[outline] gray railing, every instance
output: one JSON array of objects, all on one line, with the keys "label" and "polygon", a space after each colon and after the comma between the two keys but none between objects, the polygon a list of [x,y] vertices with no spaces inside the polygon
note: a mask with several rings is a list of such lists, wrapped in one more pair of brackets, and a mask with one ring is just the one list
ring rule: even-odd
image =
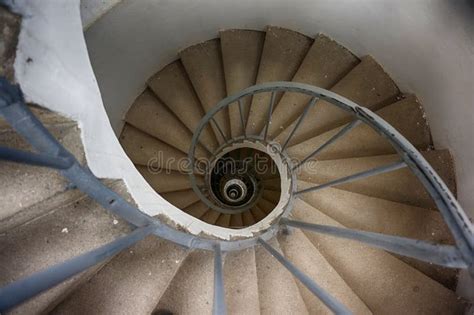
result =
[{"label": "gray railing", "polygon": [[[290,198],[312,191],[394,170],[406,166],[413,172],[428,191],[437,205],[455,240],[456,246],[440,245],[406,238],[295,221],[287,219],[288,210],[268,229],[251,238],[233,241],[204,238],[176,230],[142,212],[104,185],[51,135],[48,131],[26,106],[20,89],[1,77],[0,82],[0,113],[17,133],[30,143],[36,153],[24,152],[12,148],[0,147],[0,159],[56,169],[76,187],[105,208],[129,222],[135,228],[130,234],[96,249],[8,284],[0,289],[0,313],[8,310],[96,264],[103,261],[151,234],[186,247],[213,251],[215,256],[214,291],[214,314],[225,314],[225,299],[222,266],[222,252],[239,250],[259,244],[266,249],[312,292],[336,313],[349,313],[348,309],[269,245],[266,241],[275,236],[279,229],[291,226],[311,231],[359,241],[374,247],[441,265],[456,268],[467,268],[473,276],[474,246],[473,226],[445,184],[417,150],[391,126],[375,114],[332,92],[308,85],[289,82],[276,82],[250,87],[219,102],[201,121],[194,134],[189,156],[194,165],[196,161],[194,154],[201,132],[206,125],[212,122],[220,129],[217,123],[213,118],[217,112],[233,104],[242,107],[242,99],[260,93],[271,92],[273,97],[268,109],[267,122],[261,134],[255,137],[245,134],[245,125],[248,118],[239,113],[244,132],[242,137],[270,143],[268,131],[276,93],[285,91],[301,93],[311,96],[311,100],[299,118],[295,128],[281,148],[283,153],[295,131],[303,120],[310,106],[314,106],[317,99],[325,100],[352,115],[355,121],[314,151],[310,158],[314,157],[349,131],[357,124],[364,122],[386,138],[400,155],[400,162],[340,179],[304,190],[298,191],[294,184]],[[191,171],[192,187],[202,198],[206,198],[201,192]],[[293,172],[301,165],[293,165]],[[223,137],[229,143],[235,140]],[[286,204],[290,212],[292,203]]]}]

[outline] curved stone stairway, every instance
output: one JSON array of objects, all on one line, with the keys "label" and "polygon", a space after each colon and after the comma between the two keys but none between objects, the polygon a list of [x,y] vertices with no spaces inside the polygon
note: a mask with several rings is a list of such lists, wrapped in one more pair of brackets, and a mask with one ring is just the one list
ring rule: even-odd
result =
[{"label": "curved stone stairway", "polygon": [[[280,198],[280,180],[274,167],[256,177],[261,191],[251,208],[235,214],[219,212],[203,202],[192,188],[186,168],[179,162],[187,158],[194,131],[205,114],[224,98],[255,84],[276,81],[291,81],[305,83],[330,90],[374,111],[399,131],[419,150],[441,176],[452,192],[456,191],[453,162],[448,151],[433,149],[429,128],[421,105],[415,96],[402,94],[383,68],[370,56],[358,57],[323,34],[312,38],[287,29],[268,27],[266,31],[230,30],[220,32],[220,37],[179,51],[179,59],[166,66],[149,79],[145,90],[129,108],[120,140],[127,154],[151,186],[169,202],[204,223],[237,230],[254,225],[272,212]],[[199,250],[191,251],[164,240],[151,236],[106,262],[71,279],[14,309],[11,313],[98,314],[208,314],[212,312],[214,254]],[[437,266],[372,248],[356,242],[289,228],[268,242],[321,286],[356,314],[462,314],[465,304],[455,293],[457,270]],[[0,241],[0,286],[105,243],[131,230],[125,222],[109,214],[73,187],[66,188],[65,181],[52,171],[10,163],[0,163],[2,209],[8,209],[13,215],[2,213]],[[324,189],[298,195],[290,217],[308,222],[402,236],[453,245],[453,239],[434,203],[413,174],[407,168]],[[329,309],[260,245],[240,251],[226,253],[224,257],[225,300],[229,314],[313,314],[330,313]],[[321,152],[310,168],[300,168],[298,174],[298,189],[303,189],[396,161],[396,155],[391,146],[368,126],[358,125],[334,145]],[[238,107],[229,107],[215,115],[216,124],[204,129],[195,155],[206,159],[223,141],[244,134],[261,134],[266,122],[270,94],[258,94],[241,105],[247,122],[243,131]],[[309,111],[287,145],[287,153],[291,158],[300,160],[343,129],[349,121],[347,116],[320,99]],[[268,127],[268,137],[283,144],[294,128],[310,98],[293,93],[280,93],[275,96],[272,122]],[[79,158],[84,158],[75,124],[35,107],[35,112],[52,133]],[[243,148],[226,155],[234,162],[249,158],[253,166],[260,157],[257,151]],[[2,125],[1,143],[22,148],[26,146],[7,126]],[[110,181],[108,185],[123,195],[127,192],[121,183]],[[205,185],[204,174],[198,174],[198,183]]]}]

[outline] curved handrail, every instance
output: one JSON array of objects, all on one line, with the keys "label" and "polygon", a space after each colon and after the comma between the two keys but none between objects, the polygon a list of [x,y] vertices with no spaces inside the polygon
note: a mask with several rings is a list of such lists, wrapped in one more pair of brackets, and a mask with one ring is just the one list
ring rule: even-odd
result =
[{"label": "curved handrail", "polygon": [[[454,237],[457,247],[434,245],[426,242],[359,231],[331,227],[284,219],[278,221],[264,232],[251,238],[240,240],[217,240],[191,235],[173,228],[162,222],[157,218],[150,217],[104,185],[86,168],[80,165],[73,155],[58,142],[26,106],[20,88],[11,84],[6,80],[0,77],[0,113],[21,136],[27,140],[38,153],[28,156],[28,153],[9,149],[2,150],[0,155],[14,161],[56,168],[65,177],[79,189],[103,206],[136,227],[132,234],[102,247],[17,281],[0,289],[0,302],[4,302],[5,309],[12,307],[90,266],[109,253],[111,248],[118,250],[133,244],[152,231],[157,236],[187,247],[215,251],[215,271],[216,295],[215,308],[221,312],[224,307],[221,251],[240,250],[260,243],[271,253],[294,275],[336,312],[347,313],[346,309],[332,297],[265,242],[276,234],[281,227],[292,226],[345,238],[354,239],[379,248],[450,267],[467,268],[473,276],[474,246],[474,229],[463,210],[442,180],[420,153],[399,133],[385,121],[372,112],[335,93],[305,84],[290,82],[274,82],[250,87],[235,95],[228,97],[217,104],[201,121],[194,135],[189,155],[193,166],[195,162],[194,154],[200,134],[204,127],[218,111],[248,95],[264,92],[287,91],[298,92],[322,99],[350,113],[359,120],[370,126],[389,141],[403,160],[387,169],[399,168],[403,164],[409,167],[426,188],[435,202]],[[21,283],[32,283],[35,289],[21,293],[21,297],[12,304],[5,300],[6,296],[19,296],[20,290],[24,290]],[[48,285],[39,285],[39,281],[47,279],[51,275],[55,281],[49,279]],[[293,185],[292,198],[298,193]],[[287,205],[291,211],[292,202]],[[355,174],[356,177],[368,174]]]},{"label": "curved handrail", "polygon": [[[304,94],[316,99],[325,101],[349,113],[358,121],[362,121],[388,140],[403,161],[417,177],[426,189],[438,207],[458,246],[461,253],[474,276],[474,227],[452,193],[440,177],[416,148],[402,135],[394,128],[379,116],[368,109],[359,105],[344,97],[328,90],[306,84],[294,82],[271,82],[252,86],[222,100],[204,116],[194,132],[188,156],[191,166],[196,165],[195,152],[202,131],[218,112],[234,104],[241,106],[242,98],[265,92],[292,92]],[[196,184],[196,180],[192,171],[189,174],[193,189],[200,197],[205,198]],[[269,116],[266,126],[270,124],[271,116]],[[274,106],[271,102],[269,106]]]}]

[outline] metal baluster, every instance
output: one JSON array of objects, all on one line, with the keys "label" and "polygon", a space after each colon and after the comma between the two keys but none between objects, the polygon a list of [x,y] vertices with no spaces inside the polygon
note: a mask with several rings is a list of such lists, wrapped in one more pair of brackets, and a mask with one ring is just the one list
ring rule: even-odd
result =
[{"label": "metal baluster", "polygon": [[320,98],[314,97],[313,97],[306,106],[303,112],[300,116],[295,126],[283,145],[281,150],[283,151],[287,146],[294,134],[299,127],[302,122],[308,113],[310,108],[314,106],[319,99]]},{"label": "metal baluster", "polygon": [[211,120],[214,124],[218,130],[219,134],[220,134],[224,141],[225,142],[229,141],[228,140],[220,126],[214,118],[215,117],[211,118]]},{"label": "metal baluster", "polygon": [[336,314],[351,314],[351,312],[341,303],[320,286],[313,280],[296,267],[281,254],[266,242],[260,238],[259,243],[291,273],[316,296],[332,311]]},{"label": "metal baluster", "polygon": [[273,110],[276,94],[276,93],[274,90],[271,95],[271,98],[267,115],[267,120],[264,131],[264,141],[268,140],[267,139],[269,125],[271,124],[271,118]]},{"label": "metal baluster", "polygon": [[400,161],[395,163],[380,167],[372,169],[358,173],[345,177],[323,184],[295,192],[295,195],[303,194],[304,193],[316,191],[321,189],[338,185],[362,179],[368,177],[389,172],[394,171],[407,166],[404,161]]},{"label": "metal baluster", "polygon": [[214,247],[214,292],[213,315],[225,315],[226,313],[225,293],[223,275],[223,270],[222,255],[220,245],[216,244]]},{"label": "metal baluster", "polygon": [[285,225],[323,234],[331,235],[337,237],[356,241],[397,254],[418,259],[419,260],[451,268],[466,268],[468,264],[464,261],[460,252],[456,247],[448,245],[438,245],[423,241],[402,237],[350,229],[291,220],[283,218],[280,222]]},{"label": "metal baluster", "polygon": [[153,232],[157,228],[153,225],[135,229],[134,231],[127,235],[91,251],[60,263],[0,288],[0,311],[3,312],[35,296],[40,293],[53,287],[59,284],[73,276],[99,263],[116,254],[122,250],[134,244]]},{"label": "metal baluster", "polygon": [[243,108],[242,99],[241,97],[238,101],[239,111],[241,124],[243,132],[244,138],[246,138],[246,122],[244,117]]},{"label": "metal baluster", "polygon": [[354,120],[354,121],[347,125],[327,141],[302,160],[301,162],[294,167],[293,167],[292,171],[296,171],[299,168],[311,158],[314,157],[327,147],[335,142],[344,135],[359,124],[362,122],[359,120]]}]

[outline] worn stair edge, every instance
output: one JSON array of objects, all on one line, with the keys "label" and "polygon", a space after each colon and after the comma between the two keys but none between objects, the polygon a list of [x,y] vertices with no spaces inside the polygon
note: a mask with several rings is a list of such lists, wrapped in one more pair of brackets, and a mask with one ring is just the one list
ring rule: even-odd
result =
[{"label": "worn stair edge", "polygon": [[[256,80],[256,84],[259,84],[274,81],[290,81],[296,73],[313,42],[312,39],[300,33],[291,30],[272,26],[267,27],[265,39]],[[246,127],[247,134],[259,135],[263,128],[266,121],[271,99],[271,93],[260,93],[254,95],[252,101]],[[274,110],[277,108],[278,103],[282,96],[282,92],[275,95]]]},{"label": "worn stair edge", "polygon": [[193,251],[186,258],[166,290],[155,309],[155,313],[161,314],[165,313],[180,314],[184,315],[191,314],[212,314],[213,296],[214,256],[212,252],[206,251]]},{"label": "worn stair edge", "polygon": [[[375,112],[378,115],[399,132],[412,144],[419,150],[427,150],[432,147],[431,134],[422,108],[415,96],[411,95],[395,103],[389,105]],[[360,124],[346,134],[336,142],[330,146],[326,148],[312,159],[323,160],[370,156],[377,155],[392,154],[396,152],[390,142],[376,131],[366,124]],[[295,159],[303,159],[310,154],[348,125],[344,125],[326,132],[320,135],[288,148],[288,155]]]},{"label": "worn stair edge", "polygon": [[[399,314],[403,313],[420,314],[461,314],[465,307],[463,303],[454,292],[398,259],[385,251],[369,247],[361,243],[326,235],[304,231],[305,234],[326,259],[370,309],[374,314]],[[301,200],[296,200],[293,214],[296,219],[326,225],[342,227],[343,226]]]},{"label": "worn stair edge", "polygon": [[[48,168],[3,161],[0,165],[0,190],[2,193],[0,196],[0,220],[5,220],[26,209],[34,210],[34,205],[65,191],[68,189],[68,181],[56,170]],[[48,128],[54,138],[58,140],[67,150],[72,153],[81,164],[85,164],[85,157],[79,130],[76,125],[53,125]],[[31,146],[16,133],[12,129],[4,132],[0,132],[0,145],[2,145],[19,150],[31,151]]]},{"label": "worn stair edge", "polygon": [[[277,314],[308,314],[308,310],[300,293],[297,285],[291,273],[267,251],[261,246],[255,246],[256,265],[260,305],[260,314],[264,315]],[[282,253],[280,246],[276,238],[274,238],[267,242],[279,252]]]},{"label": "worn stair edge", "polygon": [[[295,75],[292,80],[294,82],[304,83],[326,89],[331,88],[355,67],[360,61],[357,57],[346,48],[330,38],[322,34],[318,34]],[[269,136],[272,137],[276,135],[298,118],[303,111],[305,106],[310,101],[311,97],[302,94],[286,92],[280,101],[272,116],[272,122],[269,128]]]},{"label": "worn stair edge", "polygon": [[[368,108],[373,111],[377,110],[394,102],[399,98],[400,91],[395,83],[380,65],[370,56],[363,56],[359,64],[352,69],[347,75],[331,88],[331,91],[349,99],[357,104]],[[313,107],[309,109],[305,118],[298,128],[289,142],[289,146],[295,145],[341,125],[349,122],[353,119],[351,114],[324,100],[319,100]],[[283,142],[287,139],[297,122],[295,121],[276,136],[276,141]]]},{"label": "worn stair edge", "polygon": [[151,314],[187,255],[188,251],[166,240],[160,239],[155,236],[150,236],[117,255],[93,277],[72,294],[55,309],[51,314],[130,314],[134,313]]},{"label": "worn stair edge", "polygon": [[[370,314],[372,313],[362,300],[354,293],[350,287],[317,249],[304,234],[301,230],[293,229],[287,234],[280,235],[278,239],[284,253],[288,260],[292,262],[295,266],[319,285],[320,287],[331,295],[355,314]],[[332,314],[332,311],[316,296],[299,281],[296,282],[310,314]]]},{"label": "worn stair edge", "polygon": [[224,265],[224,280],[227,311],[230,314],[259,314],[260,310],[260,306],[256,267],[255,252],[253,248],[248,248],[237,252],[230,252],[225,254]]},{"label": "worn stair edge", "polygon": [[[130,232],[130,226],[119,218],[113,215],[88,197],[75,203],[73,207],[65,206],[24,225],[8,231],[0,236],[0,249],[4,255],[0,256],[0,267],[3,271],[0,275],[0,286],[4,285],[53,265],[101,246],[114,240]],[[43,293],[12,310],[13,314],[36,313],[48,308],[67,293],[85,277],[89,277],[91,273],[86,272]],[[127,191],[123,182],[118,182],[110,188],[122,195],[126,195]],[[131,200],[128,194],[125,199]]]},{"label": "worn stair edge", "polygon": [[[246,88],[255,84],[265,37],[265,32],[249,30],[235,29],[225,30],[220,32],[220,38],[226,86],[227,96],[233,95]],[[234,104],[228,107],[229,111],[231,137],[243,135],[245,126],[242,126],[238,104]],[[244,118],[248,117],[250,108],[251,96],[242,100],[242,113]]]},{"label": "worn stair edge", "polygon": [[[359,194],[335,188],[328,188],[313,193],[303,194],[300,198],[307,203],[338,222],[349,228],[428,241],[440,244],[454,244],[454,240],[439,211],[421,208],[377,198]],[[448,288],[454,290],[457,282],[457,270],[440,266],[401,256],[394,255]],[[314,184],[299,181],[298,188],[308,188]]]}]

